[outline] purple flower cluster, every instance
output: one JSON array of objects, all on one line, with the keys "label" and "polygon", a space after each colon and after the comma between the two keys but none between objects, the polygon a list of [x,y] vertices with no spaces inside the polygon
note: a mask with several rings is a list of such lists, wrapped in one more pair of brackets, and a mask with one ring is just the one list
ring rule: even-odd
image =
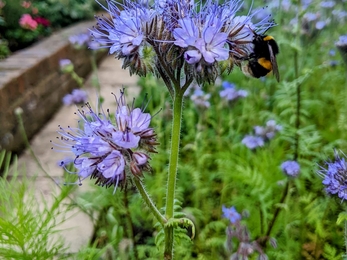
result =
[{"label": "purple flower cluster", "polygon": [[258,147],[260,147],[264,146],[265,143],[263,138],[258,136],[248,135],[247,135],[242,139],[242,143],[248,147],[248,148],[252,150]]},{"label": "purple flower cluster", "polygon": [[347,44],[347,35],[344,35],[340,36],[338,41],[336,43],[337,46],[346,46]]},{"label": "purple flower cluster", "polygon": [[225,99],[225,100],[229,102],[234,101],[240,98],[245,97],[249,94],[248,93],[246,90],[238,90],[236,89],[234,84],[230,83],[231,82],[224,81],[222,84],[223,89],[220,93],[220,97]]},{"label": "purple flower cluster", "polygon": [[[153,129],[149,127],[151,119],[150,114],[144,112],[139,108],[129,107],[126,102],[123,91],[118,99],[116,96],[117,108],[113,119],[110,114],[99,113],[94,112],[88,103],[86,105],[88,111],[78,110],[78,113],[82,120],[77,128],[68,127],[63,129],[61,126],[58,132],[61,136],[59,139],[62,144],[56,144],[58,147],[67,148],[67,152],[74,154],[73,164],[77,170],[76,174],[79,176],[79,182],[88,177],[96,179],[97,184],[108,187],[114,185],[115,189],[120,184],[123,188],[126,182],[128,176],[138,178],[143,177],[143,171],[150,171],[149,158],[148,153],[155,152],[155,146],[158,144],[156,140],[156,135]],[[60,165],[63,167],[72,159],[66,159],[69,161],[61,161]],[[82,122],[85,126],[80,126]]]},{"label": "purple flower cluster", "polygon": [[223,205],[222,207],[223,217],[228,218],[231,224],[235,224],[240,221],[241,221],[241,216],[236,210],[234,206],[230,207],[232,208],[227,208]]},{"label": "purple flower cluster", "polygon": [[270,140],[271,139],[275,136],[276,132],[280,131],[282,128],[281,126],[276,124],[277,123],[273,120],[268,120],[265,127],[261,126],[256,126],[254,127],[254,131],[255,135],[247,135],[243,138],[242,143],[248,147],[248,148],[253,150],[255,148],[264,146],[265,142]]},{"label": "purple flower cluster", "polygon": [[293,177],[297,177],[300,172],[300,165],[295,161],[286,161],[282,163],[281,166],[282,171],[288,176]]},{"label": "purple flower cluster", "polygon": [[91,31],[93,37],[101,46],[109,48],[109,53],[123,60],[123,68],[130,68],[130,73],[144,75],[148,72],[152,72],[159,76],[163,76],[163,66],[169,63],[170,67],[165,69],[173,72],[177,71],[191,74],[199,83],[205,80],[214,81],[219,73],[218,63],[224,61],[230,72],[234,63],[241,67],[241,61],[251,53],[254,47],[252,41],[256,33],[261,34],[265,32],[274,25],[269,15],[255,25],[250,21],[254,15],[242,16],[236,16],[237,11],[241,8],[241,1],[235,0],[228,0],[221,4],[216,0],[195,3],[189,0],[154,0],[153,6],[148,3],[144,4],[125,0],[122,4],[109,0],[105,9],[109,14],[111,18],[97,17],[97,25]]},{"label": "purple flower cluster", "polygon": [[89,32],[84,32],[86,33],[81,33],[74,35],[70,36],[69,39],[70,43],[74,45],[77,48],[81,48],[86,47],[89,49],[95,50],[100,48],[100,46],[98,42],[94,41]]},{"label": "purple flower cluster", "polygon": [[[260,244],[258,240],[252,241],[250,233],[247,227],[241,223],[242,216],[236,211],[235,207],[227,208],[224,205],[222,208],[223,213],[223,217],[227,218],[231,222],[226,229],[226,233],[227,237],[226,242],[226,246],[228,250],[230,255],[226,259],[247,259],[256,253],[258,255],[257,259],[268,259],[268,258]],[[235,248],[234,240],[238,240],[238,243],[236,243],[237,248]],[[266,238],[271,242],[272,238]]]},{"label": "purple flower cluster", "polygon": [[330,162],[326,162],[325,164],[327,168],[321,166],[321,170],[318,171],[318,174],[324,178],[323,182],[322,182],[325,187],[326,192],[331,195],[336,195],[342,200],[347,200],[347,166],[344,153],[342,159],[335,150],[335,160]]},{"label": "purple flower cluster", "polygon": [[197,108],[205,109],[210,107],[210,103],[209,100],[211,96],[211,94],[205,94],[205,93],[202,89],[198,88],[196,88],[190,98],[193,101]]},{"label": "purple flower cluster", "polygon": [[86,103],[88,99],[88,95],[86,91],[79,89],[74,89],[71,94],[68,94],[64,96],[62,102],[63,100],[64,105],[68,105],[67,106],[75,104],[75,105],[82,104]]}]

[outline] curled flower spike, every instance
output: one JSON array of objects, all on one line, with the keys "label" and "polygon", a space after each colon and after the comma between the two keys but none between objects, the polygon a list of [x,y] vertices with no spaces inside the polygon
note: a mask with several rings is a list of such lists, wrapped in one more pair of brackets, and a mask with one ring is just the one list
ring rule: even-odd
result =
[{"label": "curled flower spike", "polygon": [[335,195],[339,197],[342,201],[347,199],[347,165],[345,160],[346,156],[344,154],[341,158],[337,151],[335,151],[335,160],[330,162],[325,162],[326,168],[320,165],[321,169],[317,174],[324,178],[323,182],[322,182],[325,187],[326,192],[331,195]]},{"label": "curled flower spike", "polygon": [[127,0],[123,0],[123,4],[110,0],[106,0],[107,4],[104,8],[109,14],[111,18],[97,17],[97,25],[90,31],[95,41],[100,44],[100,48],[109,48],[109,53],[123,60],[123,68],[129,68],[131,74],[145,75],[149,72],[172,81],[181,79],[184,73],[190,79],[194,79],[199,84],[205,82],[213,83],[222,71],[231,72],[234,64],[241,66],[242,61],[249,59],[250,54],[254,52],[254,46],[253,41],[257,34],[263,34],[274,25],[269,15],[255,25],[251,21],[255,14],[244,16],[237,16],[237,11],[242,7],[242,2],[238,0],[228,0],[221,4],[216,0],[212,0],[196,3],[190,0],[154,0],[152,5],[150,2],[138,3]]},{"label": "curled flower spike", "polygon": [[59,164],[64,168],[67,163],[73,161],[75,167],[80,181],[88,177],[96,180],[96,184],[107,187],[112,186],[118,186],[125,187],[127,179],[143,177],[143,171],[151,171],[149,163],[150,158],[149,153],[154,152],[157,144],[155,131],[149,127],[151,119],[150,114],[144,113],[142,109],[127,105],[123,91],[119,98],[116,97],[117,107],[114,118],[108,113],[95,113],[88,103],[86,105],[87,110],[78,110],[78,114],[81,118],[78,128],[67,127],[59,129],[60,138],[58,138],[62,144],[55,144],[55,145],[68,150],[66,152],[73,153],[74,159],[66,159]]}]

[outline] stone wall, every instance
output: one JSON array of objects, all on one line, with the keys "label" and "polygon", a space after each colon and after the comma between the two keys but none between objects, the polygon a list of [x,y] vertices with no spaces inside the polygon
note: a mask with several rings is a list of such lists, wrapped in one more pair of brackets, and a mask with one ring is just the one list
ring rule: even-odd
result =
[{"label": "stone wall", "polygon": [[[80,33],[87,32],[87,28],[91,28],[95,23],[94,21],[80,23],[62,30],[43,40],[33,46],[17,52],[12,55],[7,59],[0,61],[0,150],[4,149],[15,152],[20,152],[24,147],[23,138],[21,134],[17,118],[14,113],[16,108],[21,108],[23,112],[22,116],[27,135],[29,139],[34,136],[62,105],[62,97],[78,86],[70,75],[62,74],[59,67],[59,60],[65,58],[70,59],[74,65],[76,73],[82,77],[86,77],[91,71],[90,51],[85,49],[75,49],[68,41],[69,36]],[[96,59],[99,61],[106,56],[106,52],[99,52]]]}]

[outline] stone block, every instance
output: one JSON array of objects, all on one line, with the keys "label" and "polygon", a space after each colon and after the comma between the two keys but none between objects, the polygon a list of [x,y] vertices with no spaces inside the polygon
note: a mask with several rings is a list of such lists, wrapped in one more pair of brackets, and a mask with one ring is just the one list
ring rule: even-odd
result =
[{"label": "stone block", "polygon": [[[22,138],[17,119],[14,113],[15,109],[20,107],[23,111],[22,116],[26,132],[29,139],[33,137],[55,113],[62,104],[62,97],[70,92],[74,89],[79,87],[75,81],[68,75],[65,75],[60,72],[59,63],[60,59],[70,59],[74,65],[76,73],[80,76],[85,78],[92,71],[90,51],[86,49],[76,49],[70,44],[68,39],[72,35],[87,31],[95,22],[88,21],[80,23],[62,30],[28,48],[17,52],[5,60],[0,61],[0,118],[1,122],[0,133],[0,150],[5,149],[14,152],[21,152],[24,146],[23,138]],[[97,61],[100,62],[106,55],[106,51],[97,53]]]}]

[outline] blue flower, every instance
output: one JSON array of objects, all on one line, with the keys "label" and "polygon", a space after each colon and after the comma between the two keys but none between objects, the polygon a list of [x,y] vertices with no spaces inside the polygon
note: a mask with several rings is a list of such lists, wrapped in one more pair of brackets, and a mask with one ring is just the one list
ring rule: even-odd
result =
[{"label": "blue flower", "polygon": [[78,47],[87,46],[88,42],[92,39],[91,38],[89,33],[78,33],[80,34],[73,35],[69,37],[69,39],[70,43],[77,46]]},{"label": "blue flower", "polygon": [[343,46],[347,45],[347,35],[344,35],[340,36],[338,41],[336,43],[337,46]]},{"label": "blue flower", "polygon": [[211,96],[211,94],[205,94],[203,90],[196,88],[191,96],[191,99],[195,104],[198,108],[202,108],[203,109],[208,108],[210,107],[210,103],[209,100]]},{"label": "blue flower", "polygon": [[269,140],[273,138],[277,132],[282,130],[282,126],[275,124],[277,123],[273,120],[268,120],[265,127],[259,126],[255,126],[254,129],[256,135],[261,137],[265,140]]},{"label": "blue flower", "polygon": [[219,61],[225,60],[229,58],[229,49],[227,43],[227,33],[223,32],[222,28],[224,21],[218,17],[222,15],[221,11],[217,8],[210,8],[206,4],[203,8],[213,13],[206,15],[203,10],[199,17],[193,15],[190,17],[185,17],[178,20],[178,27],[173,30],[173,36],[175,39],[174,44],[184,48],[189,47],[185,53],[184,56],[187,63],[192,64],[200,62],[202,58],[209,64]]},{"label": "blue flower", "polygon": [[174,29],[173,31],[173,35],[175,39],[174,44],[178,46],[183,47],[194,46],[199,37],[199,31],[197,26],[192,19],[187,18],[183,18],[178,20],[178,25],[179,27]]},{"label": "blue flower", "polygon": [[260,147],[264,146],[264,142],[263,138],[258,136],[247,135],[243,138],[242,143],[245,145],[250,149],[252,150],[258,147]]},{"label": "blue flower", "polygon": [[232,208],[226,208],[223,204],[222,209],[223,213],[223,217],[227,218],[232,223],[230,224],[235,224],[241,220],[241,216],[236,210],[234,206],[230,207]]},{"label": "blue flower", "polygon": [[72,153],[74,160],[64,159],[60,165],[65,168],[66,164],[73,161],[74,165],[77,170],[76,174],[79,176],[79,182],[88,177],[96,179],[96,183],[107,187],[112,186],[125,185],[127,177],[134,178],[142,177],[142,171],[150,171],[149,158],[148,153],[155,152],[155,146],[157,145],[156,136],[153,129],[148,127],[152,118],[149,113],[144,113],[142,109],[138,108],[129,107],[125,101],[124,92],[121,92],[121,96],[116,99],[117,107],[114,118],[103,113],[95,113],[87,102],[86,106],[88,111],[78,110],[78,115],[82,118],[78,128],[67,127],[67,128],[60,127],[59,131],[61,144],[54,145],[67,149],[65,152]]},{"label": "blue flower", "polygon": [[322,1],[320,4],[321,7],[326,8],[333,8],[335,6],[335,2],[333,1]]},{"label": "blue flower", "polygon": [[321,165],[321,170],[318,171],[318,174],[324,178],[322,183],[325,187],[326,192],[331,195],[336,195],[342,200],[347,200],[347,165],[345,159],[345,155],[343,154],[344,157],[340,157],[337,151],[335,151],[335,160],[330,162],[325,162],[326,168]]},{"label": "blue flower", "polygon": [[101,48],[109,48],[109,53],[123,60],[123,68],[130,68],[130,72],[145,76],[147,72],[152,72],[157,76],[177,75],[181,77],[182,71],[199,83],[215,81],[221,71],[218,63],[224,62],[226,68],[229,73],[234,65],[241,66],[241,61],[247,59],[254,49],[253,41],[255,34],[263,34],[274,25],[269,15],[255,25],[251,21],[255,14],[244,16],[237,16],[236,12],[241,8],[242,2],[238,0],[228,0],[222,4],[215,0],[196,3],[188,0],[156,0],[151,3],[132,2],[128,0],[118,3],[114,1],[108,0],[105,9],[111,18],[97,17],[97,26],[91,30],[92,35]]},{"label": "blue flower", "polygon": [[220,97],[223,98],[228,101],[233,101],[238,99],[242,97],[246,97],[248,94],[249,93],[245,90],[236,90],[235,85],[229,82],[225,81],[222,84],[223,89],[220,93]]},{"label": "blue flower", "polygon": [[296,177],[300,172],[300,165],[295,161],[286,161],[282,163],[281,166],[282,171],[287,175],[291,177]]},{"label": "blue flower", "polygon": [[78,89],[74,89],[71,94],[68,94],[63,97],[63,103],[66,105],[71,105],[76,104],[76,105],[80,104],[84,104],[88,100],[88,96],[86,92],[83,90]]},{"label": "blue flower", "polygon": [[110,49],[109,53],[114,54],[118,57],[128,56],[138,52],[140,47],[144,44],[144,40],[146,28],[152,18],[150,10],[141,4],[128,1],[119,8],[115,2],[110,1],[106,1],[108,5],[108,8],[104,7],[111,17],[110,19],[103,17],[96,17],[98,22],[96,28],[91,29],[91,33],[95,40],[97,42],[103,47],[109,47]]}]

